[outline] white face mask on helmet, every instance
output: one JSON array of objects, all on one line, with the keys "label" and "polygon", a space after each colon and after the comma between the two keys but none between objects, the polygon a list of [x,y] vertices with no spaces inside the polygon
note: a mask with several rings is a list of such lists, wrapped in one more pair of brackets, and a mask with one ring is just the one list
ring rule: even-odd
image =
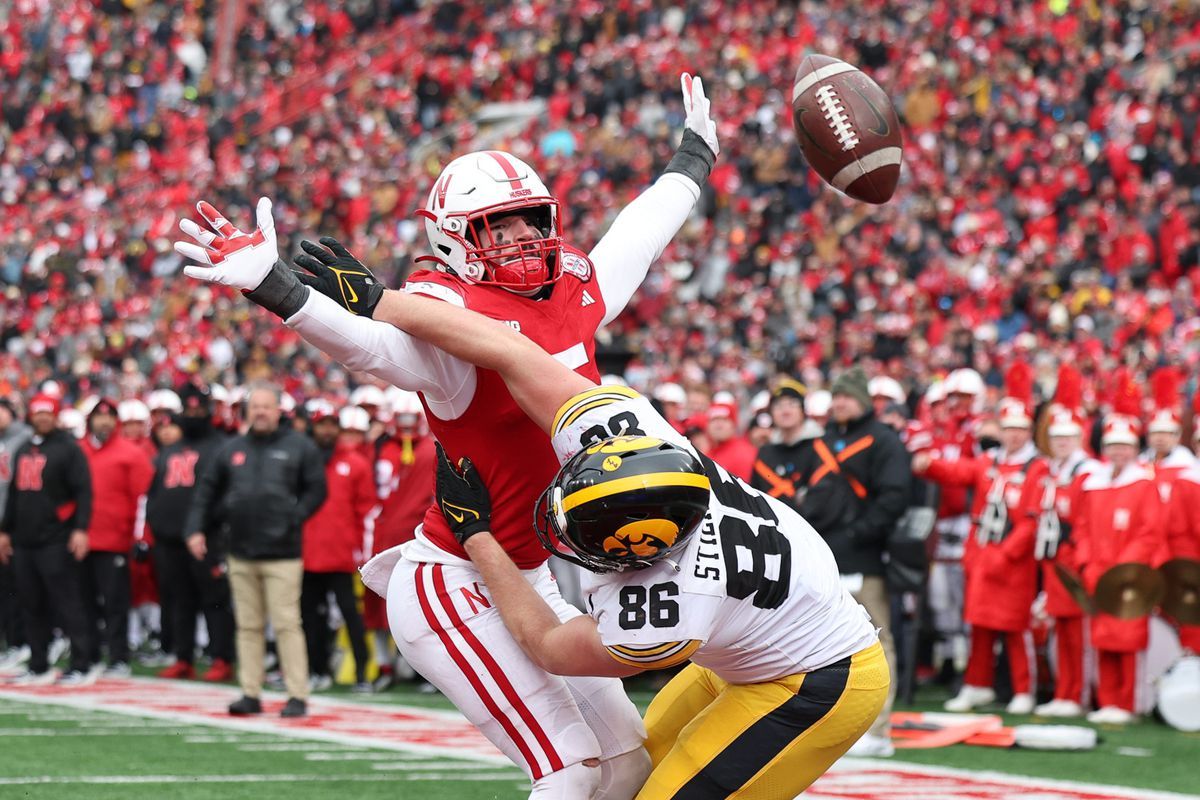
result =
[{"label": "white face mask on helmet", "polygon": [[[441,269],[454,273],[468,283],[487,282],[521,294],[533,294],[557,279],[562,256],[558,204],[534,170],[515,156],[499,151],[480,151],[459,157],[446,166],[432,188],[424,208],[416,212],[423,218],[433,254],[416,259],[434,261]],[[539,236],[496,244],[491,227],[499,217],[520,214]]]}]

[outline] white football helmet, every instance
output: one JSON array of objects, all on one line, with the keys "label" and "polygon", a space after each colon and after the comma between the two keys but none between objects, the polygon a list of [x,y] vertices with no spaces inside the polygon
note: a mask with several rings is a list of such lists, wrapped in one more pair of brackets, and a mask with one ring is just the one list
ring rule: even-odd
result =
[{"label": "white football helmet", "polygon": [[[440,269],[454,273],[468,283],[486,281],[514,292],[531,295],[557,280],[560,271],[562,242],[559,224],[559,206],[539,177],[529,165],[510,154],[500,151],[479,151],[459,157],[446,166],[432,188],[425,207],[417,212],[424,221],[433,254],[416,259],[434,261]],[[495,243],[490,224],[497,218],[520,213],[541,237],[518,242]]]}]

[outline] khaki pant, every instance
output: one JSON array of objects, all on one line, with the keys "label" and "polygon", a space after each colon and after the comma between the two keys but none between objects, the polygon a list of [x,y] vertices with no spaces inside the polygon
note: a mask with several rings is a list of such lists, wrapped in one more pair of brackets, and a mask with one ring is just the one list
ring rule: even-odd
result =
[{"label": "khaki pant", "polygon": [[237,632],[236,641],[239,684],[245,696],[255,698],[260,696],[264,679],[265,627],[268,618],[274,629],[278,653],[288,697],[306,700],[309,692],[309,681],[306,644],[301,622],[300,600],[303,569],[301,559],[273,560],[246,560],[230,557],[228,561]]},{"label": "khaki pant", "polygon": [[888,689],[886,701],[880,714],[868,732],[874,736],[890,737],[890,717],[896,693],[897,678],[895,649],[891,630],[890,607],[889,598],[884,578],[879,576],[864,576],[862,589],[852,595],[866,609],[873,623],[881,629],[879,635],[880,640],[892,680]]}]

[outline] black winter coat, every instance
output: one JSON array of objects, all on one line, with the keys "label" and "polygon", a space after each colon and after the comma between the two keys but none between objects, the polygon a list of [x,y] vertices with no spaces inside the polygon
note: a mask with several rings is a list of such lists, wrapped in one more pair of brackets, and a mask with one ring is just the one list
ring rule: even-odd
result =
[{"label": "black winter coat", "polygon": [[301,558],[302,525],[324,501],[326,494],[324,461],[318,448],[310,438],[287,428],[281,428],[265,437],[251,433],[233,438],[220,450],[210,467],[204,471],[191,503],[187,531],[219,535],[232,556],[247,559],[286,559]]},{"label": "black winter coat", "polygon": [[[888,537],[910,502],[912,474],[909,456],[894,430],[877,420],[872,412],[868,413],[844,426],[829,421],[825,434],[804,453],[804,461],[797,472],[808,489],[798,510],[828,542],[842,574],[884,575],[883,555]],[[829,467],[830,460],[836,461],[837,471]]]},{"label": "black winter coat", "polygon": [[87,459],[77,441],[67,431],[55,430],[44,437],[34,436],[19,447],[12,459],[13,478],[10,485],[1,529],[10,534],[14,545],[30,547],[61,543],[65,546],[72,531],[89,529],[92,509],[92,484]]}]

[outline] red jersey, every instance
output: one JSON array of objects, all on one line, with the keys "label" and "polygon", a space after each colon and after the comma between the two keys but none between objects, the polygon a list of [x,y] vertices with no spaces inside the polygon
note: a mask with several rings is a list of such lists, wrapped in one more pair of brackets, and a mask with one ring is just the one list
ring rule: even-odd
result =
[{"label": "red jersey", "polygon": [[338,443],[325,468],[327,490],[326,499],[313,515],[303,525],[302,554],[304,571],[312,572],[352,572],[358,567],[362,551],[365,519],[377,502],[371,465],[359,447]]},{"label": "red jersey", "polygon": [[[421,395],[430,428],[452,462],[469,455],[489,490],[493,508],[491,532],[520,569],[533,569],[550,557],[534,534],[532,525],[534,504],[560,468],[548,436],[517,406],[500,376],[494,371],[477,368],[476,390],[466,411],[454,420],[439,419]],[[423,271],[411,276],[405,290],[447,300],[442,291],[421,289],[421,283],[448,288],[461,298],[465,307],[513,327],[571,369],[598,383],[600,375],[594,359],[595,333],[605,315],[604,298],[594,282],[591,261],[581,252],[564,247],[564,268],[549,297],[535,301],[487,284],[467,284],[447,273]],[[424,515],[423,533],[433,544],[453,555],[466,559],[466,553],[452,535],[437,504],[431,504]]]},{"label": "red jersey", "polygon": [[139,501],[148,491],[154,472],[153,463],[142,447],[114,433],[103,443],[99,443],[89,434],[80,443],[87,460],[92,479],[93,495],[92,515],[88,530],[89,546],[91,550],[126,554],[132,546],[134,530],[138,519]]},{"label": "red jersey", "polygon": [[434,439],[430,436],[405,437],[393,435],[381,443],[375,466],[376,483],[381,504],[380,511],[374,522],[374,531],[371,555],[377,554],[412,539],[417,525],[421,523],[434,496],[434,486],[436,455]]}]

